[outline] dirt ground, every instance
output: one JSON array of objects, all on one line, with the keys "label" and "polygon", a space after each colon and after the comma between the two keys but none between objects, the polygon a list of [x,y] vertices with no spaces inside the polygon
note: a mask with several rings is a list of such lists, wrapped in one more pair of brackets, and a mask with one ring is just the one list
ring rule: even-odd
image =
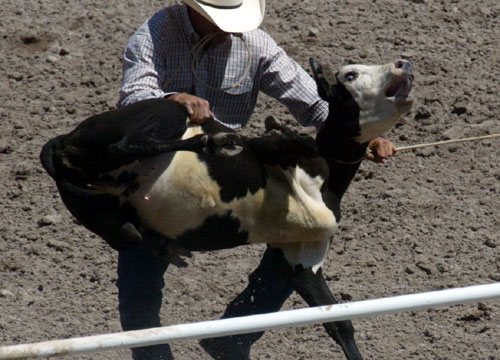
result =
[{"label": "dirt ground", "polygon": [[[61,202],[53,182],[43,170],[37,158],[42,145],[52,137],[69,131],[85,117],[114,107],[121,78],[121,52],[128,38],[149,16],[170,2],[154,0],[132,1],[2,0],[0,8],[0,321],[0,344],[15,344],[121,331],[117,313],[116,266],[117,254],[101,240],[74,221]],[[401,152],[385,166],[364,162],[343,202],[344,218],[325,270],[330,288],[345,302],[500,281],[500,139]],[[402,57],[411,60],[416,68],[415,107],[387,137],[401,145],[500,133],[500,2],[496,0],[369,0],[339,1],[293,0],[289,1],[268,1],[264,28],[305,68],[311,54],[338,67],[347,63],[385,63]],[[500,359],[500,301],[481,303],[355,320],[358,343],[366,359]],[[264,247],[252,246],[233,250],[196,254],[186,269],[169,268],[162,316],[166,325],[220,318],[228,302],[246,286],[246,276],[256,267]],[[254,346],[251,359],[344,359],[339,349],[318,325],[269,332]],[[273,101],[262,96],[249,130],[258,132],[267,114],[292,123],[291,116]],[[178,359],[208,359],[197,342],[189,341],[172,345]],[[129,359],[129,350],[66,357],[74,359]],[[306,304],[294,294],[283,308],[302,308]]]}]

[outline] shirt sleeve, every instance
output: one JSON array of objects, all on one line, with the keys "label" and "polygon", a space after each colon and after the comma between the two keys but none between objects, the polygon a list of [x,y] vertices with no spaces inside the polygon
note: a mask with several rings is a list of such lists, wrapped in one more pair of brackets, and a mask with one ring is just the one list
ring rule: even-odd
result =
[{"label": "shirt sleeve", "polygon": [[320,98],[317,92],[317,86],[315,82],[303,68],[289,57],[283,49],[281,48],[269,37],[266,52],[265,50],[263,74],[261,80],[261,90],[266,94],[276,99],[286,106],[299,123],[305,126],[314,126],[319,129],[328,115],[328,104]]},{"label": "shirt sleeve", "polygon": [[144,24],[130,39],[124,51],[123,58],[123,76],[122,83],[119,94],[118,106],[124,106],[144,99],[164,97],[170,94],[165,92],[161,89],[161,83],[165,69],[164,70],[165,62],[161,60],[164,56],[163,52],[154,48],[153,40],[147,24]]}]

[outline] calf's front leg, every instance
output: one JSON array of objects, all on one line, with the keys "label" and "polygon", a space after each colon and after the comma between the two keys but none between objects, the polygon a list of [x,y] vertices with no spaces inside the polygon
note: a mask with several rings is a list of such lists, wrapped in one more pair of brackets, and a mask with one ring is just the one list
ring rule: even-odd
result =
[{"label": "calf's front leg", "polygon": [[303,158],[317,157],[318,153],[316,142],[312,137],[300,135],[295,133],[286,126],[281,124],[272,117],[268,117],[265,122],[266,124],[266,132],[264,135],[247,139],[248,143],[259,160],[266,165],[279,165],[285,168],[296,165]]},{"label": "calf's front leg", "polygon": [[[274,253],[277,271],[299,294],[306,301],[309,306],[317,306],[337,304],[338,302],[329,289],[322,273],[322,266],[327,253],[330,247],[330,240],[329,239],[316,243],[301,243],[270,245],[270,247]],[[351,321],[337,321],[323,324],[329,336],[339,344],[344,352],[347,360],[361,360],[363,359],[355,342],[354,337],[354,329]]]}]

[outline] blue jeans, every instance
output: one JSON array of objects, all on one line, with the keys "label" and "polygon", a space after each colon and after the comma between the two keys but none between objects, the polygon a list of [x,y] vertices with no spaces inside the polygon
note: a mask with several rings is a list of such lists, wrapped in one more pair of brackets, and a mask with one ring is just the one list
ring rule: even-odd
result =
[{"label": "blue jeans", "polygon": [[[120,318],[123,330],[134,330],[161,326],[159,314],[162,302],[162,290],[164,286],[163,276],[168,267],[167,263],[145,251],[137,248],[132,248],[119,252],[118,263],[118,278],[117,285],[119,292],[119,306]],[[258,267],[249,277],[248,287],[228,305],[222,318],[227,318],[278,311],[293,291],[289,284],[279,277],[274,268],[274,259],[271,251],[267,249]],[[213,359],[248,360],[251,346],[262,336],[264,332],[229,336],[203,340],[199,343]],[[158,360],[173,359],[169,344],[159,345],[132,349],[133,360]]]}]

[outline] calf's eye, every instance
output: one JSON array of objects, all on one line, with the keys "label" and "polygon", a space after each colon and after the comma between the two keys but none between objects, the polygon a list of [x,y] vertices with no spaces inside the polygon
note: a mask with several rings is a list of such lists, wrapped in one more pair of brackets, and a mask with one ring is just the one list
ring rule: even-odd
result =
[{"label": "calf's eye", "polygon": [[355,72],[350,72],[346,74],[344,78],[345,81],[348,82],[354,81],[357,77],[357,73]]}]

